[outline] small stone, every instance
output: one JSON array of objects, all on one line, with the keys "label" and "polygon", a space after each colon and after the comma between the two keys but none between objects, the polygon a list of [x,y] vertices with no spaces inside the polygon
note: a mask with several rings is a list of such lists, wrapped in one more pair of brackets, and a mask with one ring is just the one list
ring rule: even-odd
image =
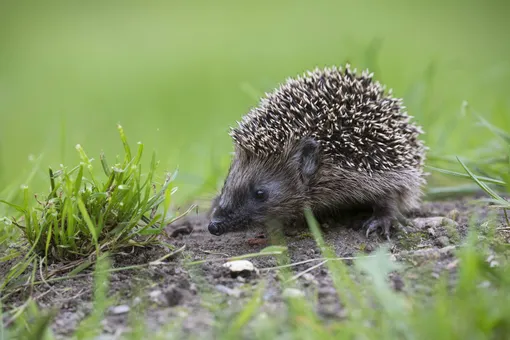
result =
[{"label": "small stone", "polygon": [[322,317],[326,318],[335,319],[339,319],[343,317],[342,314],[342,309],[338,303],[331,302],[333,303],[328,303],[320,304],[317,311]]},{"label": "small stone", "polygon": [[494,255],[490,255],[487,259],[487,263],[488,262],[490,267],[493,268],[493,267],[497,267],[499,266],[499,262],[496,259]]},{"label": "small stone", "polygon": [[445,216],[441,222],[441,226],[446,227],[452,227],[456,228],[458,227],[458,223],[454,220],[446,217]]},{"label": "small stone", "polygon": [[322,299],[327,297],[330,296],[337,296],[337,292],[336,291],[333,287],[327,286],[322,286],[324,287],[320,287],[317,293],[318,297],[318,299]]},{"label": "small stone", "polygon": [[286,299],[303,297],[306,295],[301,290],[294,288],[285,288],[282,294],[282,297]]},{"label": "small stone", "polygon": [[238,298],[241,296],[241,292],[237,289],[232,289],[223,285],[216,285],[215,288],[220,292],[226,294],[230,296],[234,296],[234,297]]},{"label": "small stone", "polygon": [[459,216],[459,211],[456,209],[452,209],[446,216],[446,217],[456,222],[458,222]]},{"label": "small stone", "polygon": [[311,285],[318,285],[318,281],[316,280],[315,276],[309,273],[306,273],[301,276],[303,280],[304,280],[303,285],[307,287]]},{"label": "small stone", "polygon": [[446,269],[451,270],[456,268],[459,262],[458,258],[457,260],[456,258],[455,260],[447,264]]},{"label": "small stone", "polygon": [[370,253],[374,251],[374,246],[371,244],[366,244],[364,250],[366,251],[364,252]]},{"label": "small stone", "polygon": [[449,245],[440,249],[439,250],[439,254],[445,255],[446,254],[451,255],[456,248],[457,247],[453,245]]},{"label": "small stone", "polygon": [[422,230],[426,229],[428,231],[431,229],[436,229],[439,227],[449,227],[456,228],[458,227],[458,223],[451,219],[446,217],[430,217],[426,218],[416,218],[412,221],[415,228]]},{"label": "small stone", "polygon": [[403,280],[401,276],[400,275],[396,275],[394,276],[393,276],[391,281],[392,283],[393,289],[396,291],[402,291],[405,285]]},{"label": "small stone", "polygon": [[428,228],[427,231],[430,235],[434,237],[435,235],[436,237],[436,233],[434,228]]},{"label": "small stone", "polygon": [[422,230],[430,228],[435,228],[440,227],[442,223],[443,217],[430,217],[426,218],[416,218],[412,221],[415,228]]},{"label": "small stone", "polygon": [[130,307],[127,305],[118,305],[120,306],[111,307],[109,310],[111,314],[116,315],[124,314],[129,312],[130,311]]},{"label": "small stone", "polygon": [[160,290],[154,290],[149,293],[149,297],[153,302],[157,302],[161,295],[162,295],[162,291]]},{"label": "small stone", "polygon": [[189,290],[190,288],[190,281],[187,279],[181,279],[176,283],[177,287],[185,290]]},{"label": "small stone", "polygon": [[441,236],[436,239],[437,246],[438,245],[442,247],[445,247],[449,245],[450,243],[450,241],[448,237],[446,236]]},{"label": "small stone", "polygon": [[314,275],[313,275],[309,273],[306,273],[302,275],[303,279],[310,282],[314,282],[315,280],[315,279]]},{"label": "small stone", "polygon": [[183,291],[174,285],[171,285],[165,290],[164,295],[166,302],[166,304],[170,307],[177,306],[183,300],[184,296]]},{"label": "small stone", "polygon": [[258,274],[258,270],[250,261],[244,260],[238,260],[236,261],[230,261],[224,264],[223,263],[223,267],[229,269],[232,277],[235,278],[239,276],[241,276],[245,278],[249,277],[253,274]]},{"label": "small stone", "polygon": [[190,286],[189,291],[194,295],[196,295],[197,291],[197,288],[195,283],[191,283]]}]

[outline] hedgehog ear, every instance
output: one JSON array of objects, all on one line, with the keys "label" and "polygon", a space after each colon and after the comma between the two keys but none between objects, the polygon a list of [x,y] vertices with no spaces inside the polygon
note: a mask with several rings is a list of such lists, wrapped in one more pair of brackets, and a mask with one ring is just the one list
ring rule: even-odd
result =
[{"label": "hedgehog ear", "polygon": [[306,137],[299,141],[293,158],[298,162],[299,169],[302,175],[305,182],[315,173],[319,165],[319,143],[310,137]]}]

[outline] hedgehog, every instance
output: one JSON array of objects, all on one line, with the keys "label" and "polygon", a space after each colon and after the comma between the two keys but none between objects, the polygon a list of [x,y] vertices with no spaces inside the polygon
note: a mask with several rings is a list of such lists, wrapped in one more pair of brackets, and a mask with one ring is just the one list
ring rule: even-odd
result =
[{"label": "hedgehog", "polygon": [[413,225],[406,216],[419,207],[425,180],[423,168],[427,148],[419,138],[423,131],[407,113],[402,99],[396,98],[366,70],[359,74],[348,65],[341,67],[316,68],[294,78],[290,78],[271,93],[266,93],[257,107],[250,110],[230,131],[234,146],[233,159],[220,192],[212,202],[208,227],[210,233],[217,236],[254,225],[268,226],[269,222],[276,221],[287,230],[304,221],[304,211],[308,208],[317,216],[333,216],[340,211],[365,207],[370,213],[360,226],[366,231],[366,237],[377,230],[389,240],[391,230]]}]

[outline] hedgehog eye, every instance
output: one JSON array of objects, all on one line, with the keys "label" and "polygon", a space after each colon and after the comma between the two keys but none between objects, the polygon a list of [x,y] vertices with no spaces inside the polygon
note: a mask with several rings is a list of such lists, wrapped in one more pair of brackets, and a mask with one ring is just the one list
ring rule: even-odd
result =
[{"label": "hedgehog eye", "polygon": [[255,199],[257,199],[259,201],[264,201],[267,197],[267,195],[265,191],[260,189],[256,190],[255,189],[254,195]]}]

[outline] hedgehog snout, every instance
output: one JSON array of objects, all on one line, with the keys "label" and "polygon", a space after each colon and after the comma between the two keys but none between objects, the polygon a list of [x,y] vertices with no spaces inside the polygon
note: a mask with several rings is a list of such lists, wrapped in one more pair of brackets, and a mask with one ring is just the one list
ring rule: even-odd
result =
[{"label": "hedgehog snout", "polygon": [[208,229],[210,233],[214,235],[219,236],[225,233],[226,229],[223,222],[224,222],[224,218],[222,217],[224,213],[222,209],[219,208],[218,203],[220,196],[218,196],[213,202],[213,207],[210,214],[210,221],[208,225]]},{"label": "hedgehog snout", "polygon": [[208,227],[209,232],[214,235],[217,236],[219,236],[225,233],[225,229],[224,224],[219,221],[212,220],[209,224]]}]

